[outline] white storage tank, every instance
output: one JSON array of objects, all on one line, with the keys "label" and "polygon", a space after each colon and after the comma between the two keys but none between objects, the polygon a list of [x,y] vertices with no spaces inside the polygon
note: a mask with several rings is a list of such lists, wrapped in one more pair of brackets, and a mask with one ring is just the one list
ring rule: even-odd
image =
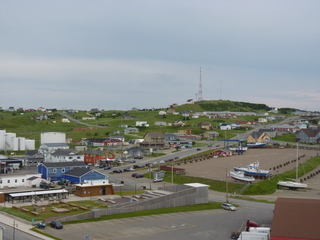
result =
[{"label": "white storage tank", "polygon": [[16,134],[14,133],[6,133],[5,138],[5,145],[4,149],[7,150],[12,150],[13,148],[13,139],[16,138]]},{"label": "white storage tank", "polygon": [[18,151],[19,149],[19,142],[18,138],[12,138],[12,150],[14,151]]},{"label": "white storage tank", "polygon": [[48,143],[66,143],[66,134],[62,132],[44,132],[42,133],[41,134],[41,144]]},{"label": "white storage tank", "polygon": [[27,139],[25,139],[25,150],[35,150],[35,140]]},{"label": "white storage tank", "polygon": [[24,151],[25,149],[25,138],[23,137],[18,137],[18,146],[19,150]]},{"label": "white storage tank", "polygon": [[4,150],[5,146],[5,138],[6,130],[0,130],[0,150]]}]

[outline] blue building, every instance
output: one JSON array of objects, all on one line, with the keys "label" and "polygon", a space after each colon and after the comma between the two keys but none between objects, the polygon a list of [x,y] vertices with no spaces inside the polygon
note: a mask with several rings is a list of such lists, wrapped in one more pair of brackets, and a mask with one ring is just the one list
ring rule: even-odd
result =
[{"label": "blue building", "polygon": [[66,180],[72,183],[73,184],[78,184],[82,183],[86,181],[97,180],[103,180],[107,178],[107,176],[93,169],[92,169],[76,167],[72,169],[64,174],[63,175],[63,180]]},{"label": "blue building", "polygon": [[87,168],[87,164],[83,162],[45,162],[38,165],[38,173],[41,173],[43,178],[49,181],[59,181],[64,179],[63,175],[67,172],[74,168]]}]

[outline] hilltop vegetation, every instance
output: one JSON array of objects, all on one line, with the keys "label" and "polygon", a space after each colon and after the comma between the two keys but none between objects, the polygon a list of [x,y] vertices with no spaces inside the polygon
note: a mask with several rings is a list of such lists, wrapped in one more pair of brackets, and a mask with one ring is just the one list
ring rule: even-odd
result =
[{"label": "hilltop vegetation", "polygon": [[[208,111],[223,111],[246,112],[266,112],[272,110],[273,108],[268,106],[265,104],[253,103],[224,100],[212,100],[208,101],[203,101],[197,102],[194,104],[186,104],[179,106],[175,108],[177,111],[191,111],[195,112]],[[280,112],[278,113],[284,114],[288,114],[292,112],[297,110],[298,109],[290,108],[281,108],[277,110]]]},{"label": "hilltop vegetation", "polygon": [[[36,120],[36,116],[43,112],[10,112],[0,111],[0,129],[4,129],[8,132],[14,132],[18,136],[36,140],[36,146],[38,146],[41,132],[47,132],[52,131],[61,132],[65,132],[68,138],[72,138],[73,141],[78,141],[84,138],[98,138],[107,137],[113,135],[115,130],[120,130],[121,133],[124,129],[119,127],[122,125],[135,126],[137,120],[122,120],[122,114],[127,113],[141,121],[147,121],[150,127],[139,127],[139,133],[125,135],[127,141],[133,138],[142,138],[146,133],[151,131],[167,133],[177,132],[178,130],[187,128],[192,129],[193,134],[202,134],[205,130],[200,129],[198,124],[205,121],[210,122],[213,127],[216,131],[220,132],[221,138],[229,138],[235,135],[233,131],[221,131],[217,128],[220,122],[233,122],[239,120],[249,120],[247,121],[257,120],[257,117],[251,116],[245,116],[234,119],[210,119],[204,116],[197,118],[186,118],[181,115],[175,115],[171,114],[163,115],[159,115],[159,111],[169,109],[144,109],[139,111],[119,111],[113,110],[100,112],[100,116],[96,117],[93,113],[86,111],[82,111],[72,114],[67,114],[71,117],[81,122],[79,123],[72,121],[69,123],[61,123],[62,118],[61,111],[56,110],[48,114],[50,120]],[[174,109],[178,112],[187,110],[192,112],[215,111],[248,111],[253,112],[270,110],[272,109],[264,104],[258,104],[220,100],[216,101],[204,101],[178,106]],[[163,126],[154,126],[154,121],[163,121],[171,123],[179,119],[187,124],[183,127]],[[82,120],[82,117],[89,117],[94,115],[96,120]],[[236,132],[244,132],[241,129]]]}]

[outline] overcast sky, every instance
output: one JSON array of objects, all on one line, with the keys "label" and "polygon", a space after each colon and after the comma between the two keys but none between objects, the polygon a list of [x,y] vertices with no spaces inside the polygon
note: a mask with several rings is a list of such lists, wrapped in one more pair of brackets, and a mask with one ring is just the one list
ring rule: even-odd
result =
[{"label": "overcast sky", "polygon": [[199,99],[200,73],[201,66],[202,100],[214,100],[218,99],[266,104],[271,107],[288,107],[316,111],[320,110],[320,66],[320,0],[270,0],[259,1],[233,0],[207,0],[198,1],[182,0],[81,0],[40,0],[0,1],[0,80],[1,86],[0,107],[6,110],[9,106],[31,108],[84,109],[98,108],[108,110],[129,110],[134,107],[140,108],[167,107],[173,103],[183,104],[190,98]]}]

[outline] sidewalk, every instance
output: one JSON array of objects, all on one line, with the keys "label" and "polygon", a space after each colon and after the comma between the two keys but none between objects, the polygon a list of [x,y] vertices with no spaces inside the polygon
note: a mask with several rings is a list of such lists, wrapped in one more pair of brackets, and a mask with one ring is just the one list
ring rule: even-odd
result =
[{"label": "sidewalk", "polygon": [[38,238],[39,239],[48,240],[52,240],[52,238],[50,238],[41,234],[35,232],[30,230],[33,227],[30,222],[22,220],[22,219],[14,217],[14,216],[6,214],[7,213],[0,212],[0,222],[8,225],[13,226],[14,223],[17,229],[28,234]]}]

